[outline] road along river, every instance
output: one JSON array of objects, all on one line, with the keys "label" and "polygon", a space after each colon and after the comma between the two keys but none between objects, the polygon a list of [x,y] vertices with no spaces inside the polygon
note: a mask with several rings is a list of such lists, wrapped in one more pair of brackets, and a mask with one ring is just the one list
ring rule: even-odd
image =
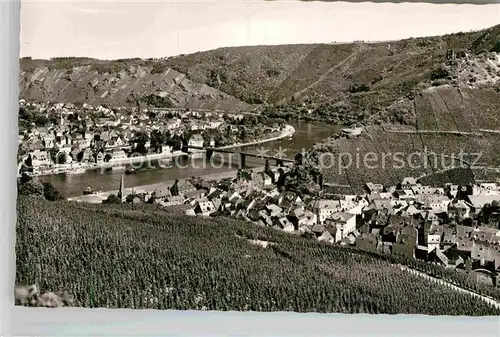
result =
[{"label": "road along river", "polygon": [[[152,160],[148,163],[144,163],[143,167],[149,165],[154,169],[124,176],[125,186],[129,188],[188,178],[194,176],[206,176],[217,177],[230,176],[238,170],[238,160],[236,155],[225,155],[221,156],[216,156],[209,162],[204,158],[193,158],[179,157],[172,159],[172,165],[161,165],[168,168],[157,168],[162,161]],[[297,121],[288,123],[295,128],[295,133],[289,137],[260,144],[242,147],[241,151],[275,156],[281,154],[288,158],[293,158],[297,152],[308,150],[315,144],[340,131],[344,126]],[[123,171],[100,169],[94,169],[81,174],[40,176],[40,180],[50,182],[67,197],[75,197],[83,194],[83,190],[89,187],[96,190],[111,191],[118,189]],[[261,158],[246,157],[246,168],[256,168],[264,166],[265,162]]]}]

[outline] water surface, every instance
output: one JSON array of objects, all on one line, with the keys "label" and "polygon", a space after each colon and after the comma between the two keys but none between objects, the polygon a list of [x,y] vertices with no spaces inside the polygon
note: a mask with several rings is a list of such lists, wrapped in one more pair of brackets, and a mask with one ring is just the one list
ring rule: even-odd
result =
[{"label": "water surface", "polygon": [[[204,158],[195,159],[191,158],[179,158],[173,161],[171,168],[157,169],[128,175],[124,178],[126,187],[132,187],[153,184],[172,180],[219,173],[238,169],[238,155],[225,155],[221,157],[215,156],[211,163]],[[293,158],[297,152],[310,149],[314,144],[319,142],[339,131],[343,126],[298,121],[289,123],[296,129],[293,137],[249,147],[243,147],[241,151],[252,153],[263,153],[275,156],[280,152],[288,158]],[[86,187],[106,191],[118,189],[123,171],[109,171],[99,169],[88,171],[84,174],[72,175],[56,175],[40,177],[41,181],[49,181],[67,197],[81,195]],[[265,161],[259,158],[247,157],[246,162],[246,168],[259,167],[264,165]],[[157,161],[152,161],[150,166],[159,167]]]}]

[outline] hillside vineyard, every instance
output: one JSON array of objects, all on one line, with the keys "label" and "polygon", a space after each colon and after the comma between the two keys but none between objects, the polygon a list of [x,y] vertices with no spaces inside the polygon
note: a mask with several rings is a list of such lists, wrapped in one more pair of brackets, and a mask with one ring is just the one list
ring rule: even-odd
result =
[{"label": "hillside vineyard", "polygon": [[[124,59],[108,61],[86,58],[21,59],[18,166],[18,221],[16,227],[16,304],[26,306],[241,311],[292,311],[296,312],[500,316],[500,118],[500,25],[479,31],[377,43],[316,44],[232,47],[157,59]],[[51,184],[73,182],[82,195],[65,195]],[[297,150],[301,138],[307,138],[312,147]],[[93,186],[83,186],[91,177]],[[97,186],[104,180],[108,189]]]}]

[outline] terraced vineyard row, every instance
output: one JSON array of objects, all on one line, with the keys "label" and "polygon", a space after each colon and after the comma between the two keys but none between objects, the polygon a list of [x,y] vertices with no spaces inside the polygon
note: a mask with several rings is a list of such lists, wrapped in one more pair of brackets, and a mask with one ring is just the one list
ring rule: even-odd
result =
[{"label": "terraced vineyard row", "polygon": [[[466,169],[470,166],[474,167],[481,166],[500,167],[500,157],[497,152],[500,147],[500,134],[482,132],[481,136],[444,133],[421,133],[387,132],[381,127],[369,127],[365,134],[355,139],[338,139],[329,144],[333,153],[338,154],[334,158],[344,157],[343,165],[339,166],[338,162],[324,161],[323,171],[325,182],[337,184],[350,184],[356,192],[361,192],[364,183],[368,181],[379,182],[388,185],[395,185],[407,176],[426,177],[426,181],[432,181],[437,187],[447,182],[460,184],[473,182],[473,176]],[[352,163],[348,167],[349,157]],[[327,159],[332,156],[324,155]],[[435,177],[431,176],[436,173]]]},{"label": "terraced vineyard row", "polygon": [[483,88],[479,89],[446,87],[432,87],[415,96],[415,102],[417,118],[417,126],[419,130],[460,131],[473,132],[482,129],[487,129],[500,130],[500,123],[498,117],[498,105],[500,101],[500,93],[493,88]]}]

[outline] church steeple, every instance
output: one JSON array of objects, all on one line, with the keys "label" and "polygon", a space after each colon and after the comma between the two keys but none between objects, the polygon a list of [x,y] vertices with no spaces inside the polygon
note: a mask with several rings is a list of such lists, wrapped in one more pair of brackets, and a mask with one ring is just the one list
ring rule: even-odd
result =
[{"label": "church steeple", "polygon": [[124,176],[122,173],[121,178],[119,190],[117,197],[122,201],[120,202],[124,202],[125,198],[124,193]]}]

